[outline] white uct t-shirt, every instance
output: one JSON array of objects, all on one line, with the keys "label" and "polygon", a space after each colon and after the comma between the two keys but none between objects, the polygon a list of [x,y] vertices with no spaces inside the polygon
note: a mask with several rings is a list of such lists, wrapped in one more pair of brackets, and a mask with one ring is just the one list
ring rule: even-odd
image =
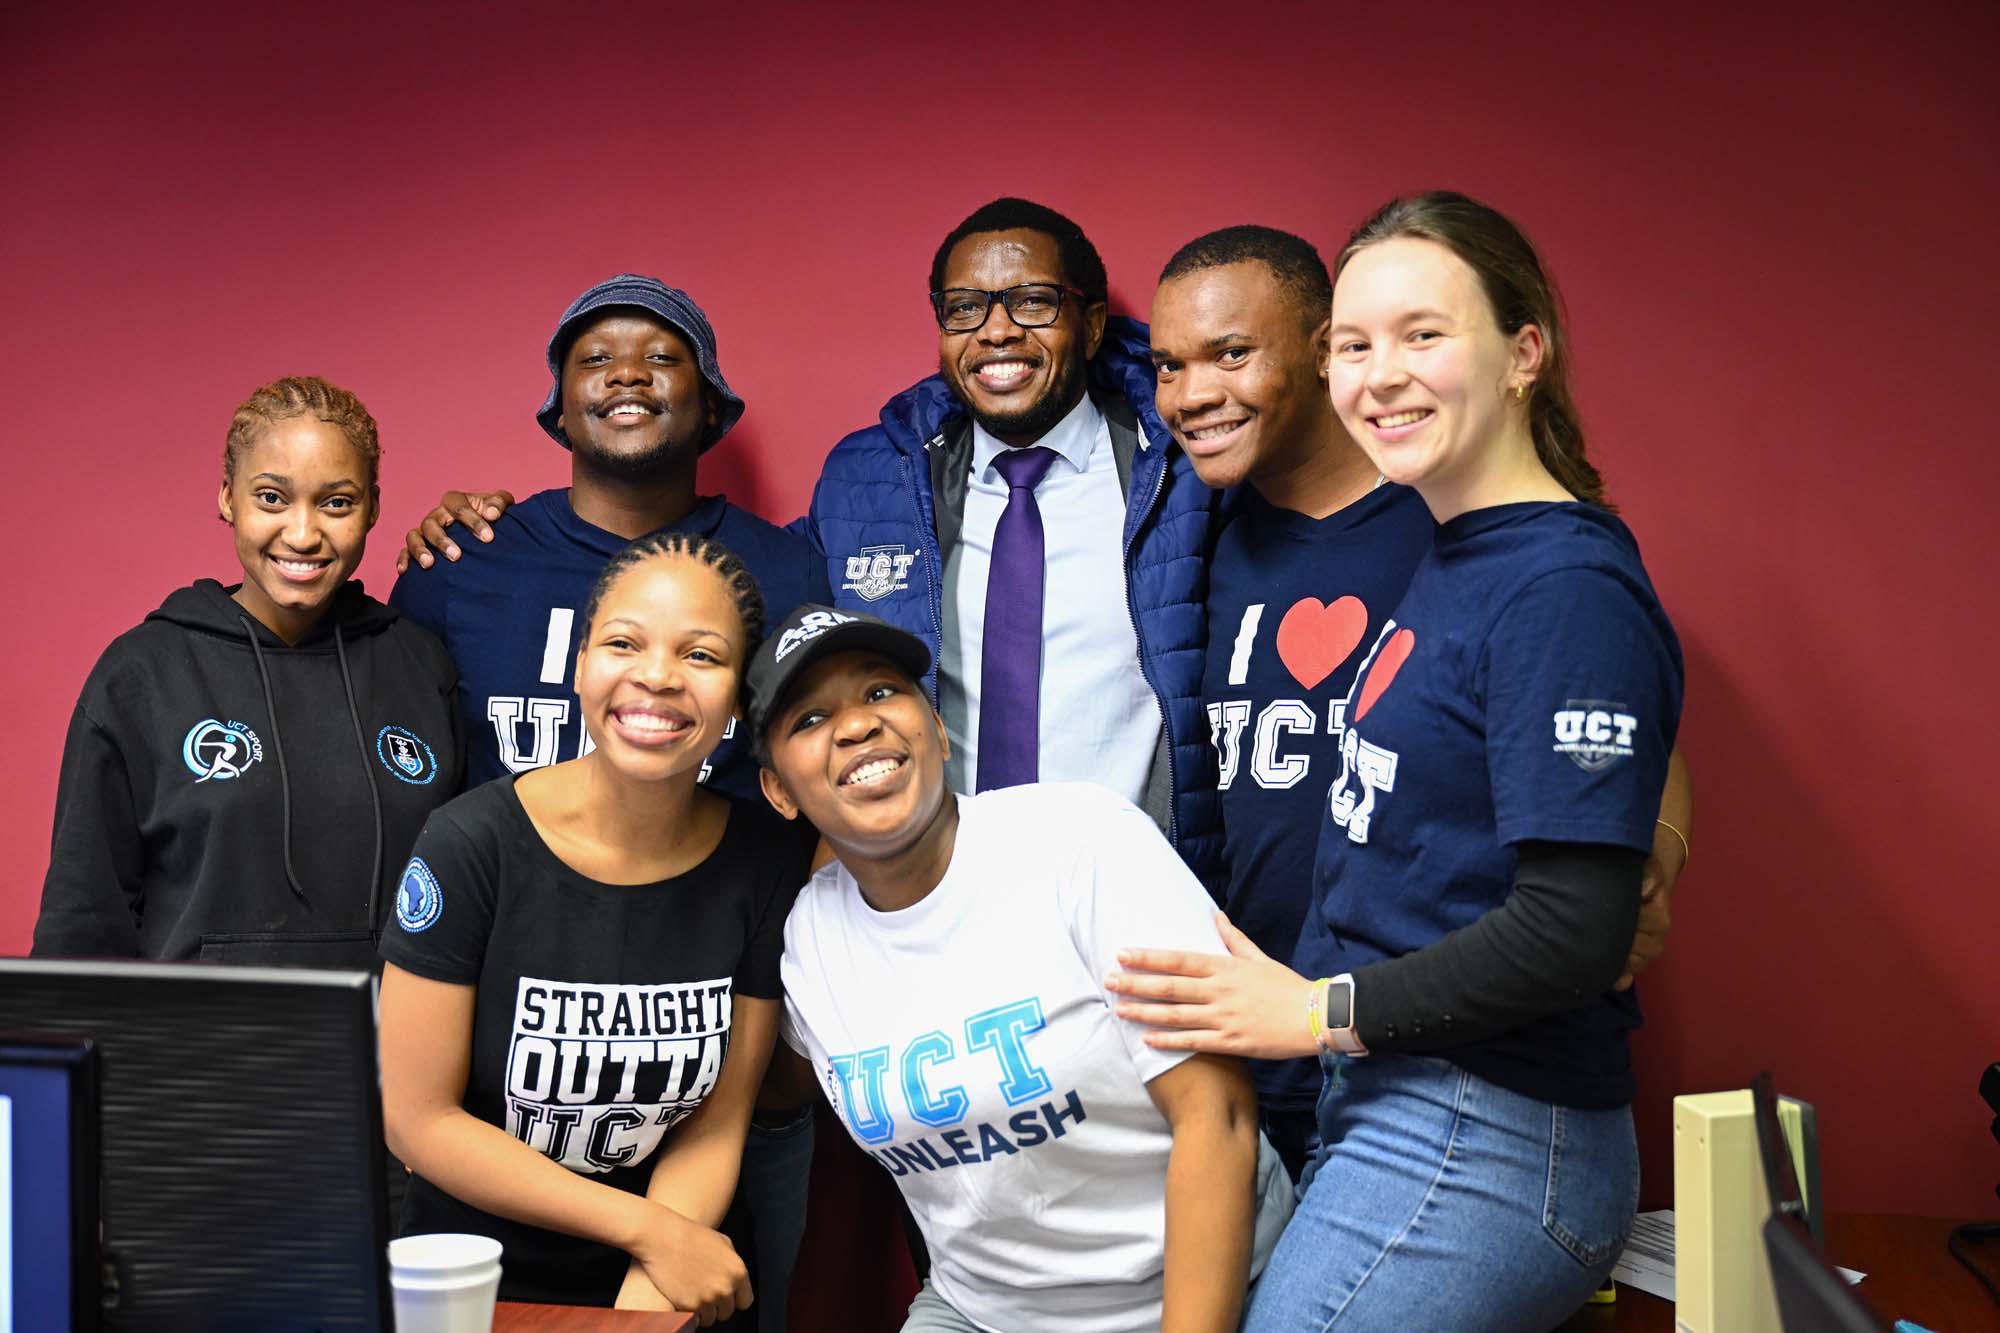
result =
[{"label": "white uct t-shirt", "polygon": [[[1146,1047],[1142,1028],[1116,1018],[1101,983],[1124,946],[1225,952],[1212,920],[1213,903],[1145,814],[1107,789],[1080,783],[1021,786],[958,799],[960,820],[951,867],[921,902],[893,914],[874,911],[837,861],[818,872],[802,891],[787,920],[782,972],[786,995],[785,1040],[812,1061],[822,1087],[856,1142],[895,1176],[927,1241],[937,1293],[979,1327],[998,1330],[1060,1329],[1091,1333],[1158,1328],[1161,1317],[1166,1170],[1172,1131],[1143,1086],[1188,1057]],[[1260,1142],[1258,1234],[1252,1272],[1260,1270],[1288,1209],[1290,1190],[1274,1152]]]}]

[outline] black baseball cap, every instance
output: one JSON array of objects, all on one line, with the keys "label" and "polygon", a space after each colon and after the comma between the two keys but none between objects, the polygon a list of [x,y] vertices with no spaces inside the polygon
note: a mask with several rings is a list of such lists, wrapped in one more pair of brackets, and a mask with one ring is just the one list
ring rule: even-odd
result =
[{"label": "black baseball cap", "polygon": [[877,617],[807,602],[794,609],[778,627],[767,635],[750,665],[746,679],[748,702],[746,712],[753,736],[761,738],[771,718],[789,694],[798,678],[812,665],[831,653],[855,651],[876,652],[907,672],[912,680],[921,681],[929,670],[932,655],[926,644],[914,635]]}]

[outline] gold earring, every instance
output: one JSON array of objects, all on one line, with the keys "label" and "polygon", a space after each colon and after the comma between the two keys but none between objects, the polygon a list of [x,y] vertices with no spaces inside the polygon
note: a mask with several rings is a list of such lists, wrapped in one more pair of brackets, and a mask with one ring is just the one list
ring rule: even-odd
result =
[{"label": "gold earring", "polygon": [[1526,383],[1521,383],[1514,386],[1513,395],[1517,403],[1525,403],[1528,393],[1529,385]]}]

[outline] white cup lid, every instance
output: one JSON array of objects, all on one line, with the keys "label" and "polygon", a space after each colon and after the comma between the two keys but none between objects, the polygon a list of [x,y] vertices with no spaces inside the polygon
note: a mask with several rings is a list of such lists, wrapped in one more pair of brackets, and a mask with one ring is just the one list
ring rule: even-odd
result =
[{"label": "white cup lid", "polygon": [[471,1271],[498,1263],[503,1247],[498,1240],[485,1236],[456,1233],[438,1233],[404,1237],[389,1242],[388,1252],[391,1268],[401,1273],[443,1276]]}]

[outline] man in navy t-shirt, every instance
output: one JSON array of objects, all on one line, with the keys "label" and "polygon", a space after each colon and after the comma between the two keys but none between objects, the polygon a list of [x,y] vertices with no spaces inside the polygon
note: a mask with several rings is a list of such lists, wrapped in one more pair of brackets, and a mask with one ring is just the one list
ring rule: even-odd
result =
[{"label": "man in navy t-shirt", "polygon": [[[1150,327],[1159,412],[1208,486],[1238,489],[1211,565],[1207,613],[1210,632],[1201,692],[1218,758],[1227,878],[1224,905],[1233,923],[1269,955],[1290,959],[1310,900],[1316,837],[1328,786],[1339,767],[1340,711],[1357,664],[1430,544],[1435,525],[1420,497],[1407,487],[1380,484],[1374,467],[1348,437],[1332,411],[1323,379],[1330,283],[1322,260],[1304,239],[1248,225],[1215,232],[1187,244],[1168,262],[1155,296]],[[1321,1075],[1315,1061],[1252,1062],[1266,1129],[1296,1179],[1311,1140]]]},{"label": "man in navy t-shirt", "polygon": [[[665,528],[718,539],[738,555],[759,583],[772,622],[802,602],[827,599],[823,570],[805,541],[726,501],[696,492],[697,457],[723,438],[743,412],[743,403],[722,378],[706,314],[689,297],[650,278],[621,274],[584,292],[565,312],[547,348],[553,385],[536,419],[545,431],[572,453],[571,484],[512,505],[492,526],[490,543],[446,544],[447,561],[437,564],[426,549],[396,583],[390,605],[443,640],[458,666],[466,716],[467,786],[578,756],[588,748],[573,687],[579,612],[606,560],[630,540]],[[703,770],[703,780],[732,795],[762,804],[756,769],[741,738],[731,734]]]},{"label": "man in navy t-shirt", "polygon": [[[1275,229],[1243,225],[1210,233],[1181,248],[1165,266],[1152,308],[1151,337],[1159,413],[1207,485],[1237,492],[1210,569],[1203,699],[1218,760],[1227,877],[1224,904],[1232,922],[1273,958],[1292,960],[1312,896],[1315,853],[1329,787],[1340,774],[1345,705],[1355,673],[1433,542],[1437,525],[1415,490],[1385,483],[1346,434],[1331,407],[1324,378],[1331,285],[1324,263],[1308,241]],[[1252,1062],[1267,1133],[1296,1179],[1315,1136],[1314,1106],[1322,1083],[1316,1061]],[[1664,935],[1665,894],[1657,894],[1654,917],[1641,923],[1641,937]],[[1670,886],[1682,859],[1675,841],[1671,868],[1654,864],[1650,871]],[[1635,941],[1635,966],[1659,950]]]},{"label": "man in navy t-shirt", "polygon": [[[651,278],[623,273],[584,292],[564,312],[547,348],[553,383],[536,421],[571,454],[571,484],[511,506],[434,513],[424,526],[448,559],[438,563],[414,532],[405,541],[414,563],[396,583],[390,605],[443,640],[458,667],[465,715],[467,786],[575,757],[588,747],[573,683],[582,609],[605,562],[630,540],[667,528],[718,539],[738,555],[758,583],[772,624],[800,603],[830,601],[822,567],[806,541],[696,487],[697,457],[722,439],[745,409],[720,372],[712,326],[692,298]],[[803,1228],[814,1089],[802,1062],[776,1061],[758,1099],[733,1212],[724,1227],[751,1267],[759,1303],[732,1327],[783,1329],[788,1278]],[[748,742],[734,727],[702,771],[702,780],[738,799],[764,804]],[[459,546],[444,537],[439,520],[462,522],[484,540]]]}]

